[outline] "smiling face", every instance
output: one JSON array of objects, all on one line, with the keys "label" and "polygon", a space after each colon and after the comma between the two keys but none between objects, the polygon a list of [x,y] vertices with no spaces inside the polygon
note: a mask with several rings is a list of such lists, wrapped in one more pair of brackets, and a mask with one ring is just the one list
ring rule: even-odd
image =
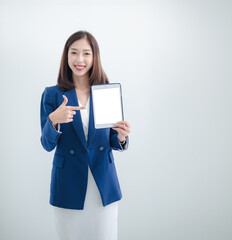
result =
[{"label": "smiling face", "polygon": [[93,53],[91,47],[85,37],[76,41],[71,44],[68,50],[68,64],[74,76],[72,77],[77,78],[89,78],[88,72],[92,66],[93,64]]}]

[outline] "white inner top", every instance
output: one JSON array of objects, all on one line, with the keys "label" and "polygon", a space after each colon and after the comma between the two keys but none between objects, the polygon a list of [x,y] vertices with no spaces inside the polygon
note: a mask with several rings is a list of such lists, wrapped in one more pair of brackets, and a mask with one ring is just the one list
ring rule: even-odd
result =
[{"label": "white inner top", "polygon": [[[86,104],[86,108],[81,110],[80,111],[81,116],[82,120],[83,129],[85,134],[86,140],[87,142],[88,138],[88,134],[89,118],[89,97],[88,100]],[[77,102],[79,102],[79,106],[83,106],[79,101]]]}]

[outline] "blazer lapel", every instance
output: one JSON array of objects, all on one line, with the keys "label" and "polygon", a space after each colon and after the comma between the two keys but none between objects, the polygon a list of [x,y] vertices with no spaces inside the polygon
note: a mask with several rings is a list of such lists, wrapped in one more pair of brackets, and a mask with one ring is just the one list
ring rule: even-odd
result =
[{"label": "blazer lapel", "polygon": [[[89,109],[89,117],[88,136],[88,141],[86,142],[85,136],[83,128],[82,121],[81,117],[80,110],[76,111],[76,113],[77,114],[73,115],[73,122],[72,122],[74,129],[82,144],[85,148],[90,145],[95,135],[96,131],[95,127],[94,126],[93,107],[92,98],[92,94],[90,90]],[[79,106],[79,104],[75,88],[65,92],[66,97],[67,95],[68,101],[67,106]]]},{"label": "blazer lapel", "polygon": [[[72,123],[77,136],[78,136],[82,144],[86,149],[87,147],[87,145],[83,128],[82,121],[81,117],[80,110],[77,110],[75,115],[73,115],[73,119]],[[79,106],[79,105],[75,88],[70,90],[66,92],[65,93],[66,97],[67,95],[68,101],[67,106]]]},{"label": "blazer lapel", "polygon": [[89,120],[88,135],[88,141],[87,145],[90,146],[91,142],[93,139],[95,135],[96,131],[96,130],[94,126],[93,108],[92,99],[92,94],[90,90],[89,108]]}]

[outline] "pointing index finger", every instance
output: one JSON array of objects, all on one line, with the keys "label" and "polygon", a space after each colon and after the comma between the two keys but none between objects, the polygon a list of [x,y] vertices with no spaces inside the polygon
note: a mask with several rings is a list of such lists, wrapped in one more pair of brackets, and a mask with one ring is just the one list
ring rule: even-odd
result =
[{"label": "pointing index finger", "polygon": [[85,109],[87,107],[83,106],[80,107],[76,106],[69,106],[67,107],[71,110],[78,110]]}]

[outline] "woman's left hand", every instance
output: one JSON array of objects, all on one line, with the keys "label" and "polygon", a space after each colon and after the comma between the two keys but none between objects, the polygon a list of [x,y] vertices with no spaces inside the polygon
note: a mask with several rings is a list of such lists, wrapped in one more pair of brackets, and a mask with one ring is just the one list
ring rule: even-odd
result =
[{"label": "woman's left hand", "polygon": [[118,138],[119,142],[122,142],[126,140],[126,135],[127,137],[130,132],[130,126],[128,122],[126,121],[120,121],[114,124],[114,126],[116,128],[112,128],[118,132]]}]

